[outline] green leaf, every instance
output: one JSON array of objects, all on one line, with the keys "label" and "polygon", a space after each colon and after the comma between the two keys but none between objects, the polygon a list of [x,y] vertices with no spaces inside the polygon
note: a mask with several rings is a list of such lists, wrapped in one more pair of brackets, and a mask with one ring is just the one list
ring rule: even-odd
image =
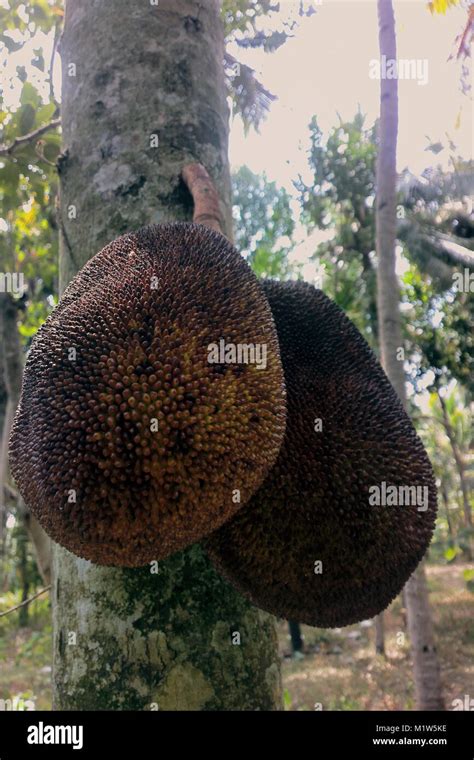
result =
[{"label": "green leaf", "polygon": [[454,560],[459,552],[459,549],[456,547],[448,547],[444,552],[444,556],[447,561],[450,562]]},{"label": "green leaf", "polygon": [[36,124],[39,126],[50,121],[51,120],[56,109],[56,105],[53,103],[48,103],[39,107],[36,112]]},{"label": "green leaf", "polygon": [[18,328],[19,332],[22,337],[30,337],[34,336],[38,329],[37,325],[31,325],[19,324]]},{"label": "green leaf", "polygon": [[29,103],[25,103],[25,105],[21,108],[19,116],[19,134],[24,135],[28,134],[32,130],[35,120],[35,108]]},{"label": "green leaf", "polygon": [[0,37],[0,44],[3,44],[5,46],[9,53],[13,53],[19,51],[23,47],[24,41],[16,42],[7,35],[3,33]]},{"label": "green leaf", "polygon": [[1,170],[0,177],[0,188],[3,194],[2,203],[2,215],[5,215],[5,212],[15,207],[18,203],[17,192],[20,174],[20,169],[17,162],[9,159]]},{"label": "green leaf", "polygon": [[27,74],[26,69],[24,66],[17,66],[16,69],[18,78],[19,78],[21,82],[25,82],[27,78]]},{"label": "green leaf", "polygon": [[20,103],[23,105],[27,104],[31,104],[35,109],[39,107],[40,103],[40,97],[38,92],[36,88],[29,82],[25,82],[23,85],[20,97]]},{"label": "green leaf", "polygon": [[31,65],[43,72],[45,67],[45,62],[44,60],[42,48],[38,48],[40,49],[34,50],[35,56],[31,61]]},{"label": "green leaf", "polygon": [[469,591],[474,593],[474,569],[468,569],[463,572],[463,576],[466,583],[467,588]]}]

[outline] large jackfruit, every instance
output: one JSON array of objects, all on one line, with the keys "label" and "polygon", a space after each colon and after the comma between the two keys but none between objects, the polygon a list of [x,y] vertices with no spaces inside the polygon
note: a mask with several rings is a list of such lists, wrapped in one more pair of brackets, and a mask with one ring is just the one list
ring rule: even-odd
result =
[{"label": "large jackfruit", "polygon": [[[51,537],[74,553],[100,564],[138,566],[164,557],[203,537],[230,517],[254,493],[277,458],[285,428],[285,392],[277,339],[270,309],[257,280],[244,260],[222,235],[203,226],[178,223],[147,228],[117,239],[91,259],[68,286],[59,305],[39,331],[27,358],[21,399],[11,438],[11,468],[24,500]],[[266,346],[266,365],[209,362],[209,346],[224,340],[226,344]]]},{"label": "large jackfruit", "polygon": [[278,461],[261,488],[245,507],[206,542],[208,553],[221,573],[258,606],[279,616],[322,627],[344,626],[377,615],[399,593],[427,549],[435,522],[436,494],[431,467],[424,448],[387,377],[363,337],[335,304],[318,290],[305,283],[281,283],[269,281],[263,284],[277,327],[287,389],[287,429]]}]

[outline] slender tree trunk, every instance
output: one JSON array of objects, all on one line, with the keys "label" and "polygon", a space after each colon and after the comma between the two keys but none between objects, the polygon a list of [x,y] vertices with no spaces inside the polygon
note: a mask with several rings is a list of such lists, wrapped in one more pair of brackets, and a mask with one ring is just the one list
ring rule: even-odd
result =
[{"label": "slender tree trunk", "polygon": [[448,527],[448,531],[450,539],[454,541],[455,535],[453,528],[452,521],[450,514],[448,492],[445,480],[442,477],[440,489],[445,509],[446,516]]},{"label": "slender tree trunk", "polygon": [[[5,485],[8,474],[8,443],[14,412],[18,404],[21,390],[23,367],[23,358],[17,321],[17,307],[11,295],[7,293],[0,293],[0,336],[2,340],[4,375],[8,399],[3,428],[0,452],[0,525],[3,526],[4,499]],[[32,543],[37,561],[38,569],[46,586],[50,583],[51,577],[50,571],[51,563],[51,543],[47,535],[34,516],[28,513],[20,497],[17,501],[17,516],[22,522]]]},{"label": "slender tree trunk", "polygon": [[36,518],[26,509],[23,502],[20,497],[20,502],[19,509],[23,511],[23,517],[26,529],[32,545],[38,570],[42,578],[44,586],[51,584],[52,562],[52,548],[51,541]]},{"label": "slender tree trunk", "polygon": [[296,621],[290,620],[288,624],[292,647],[292,651],[294,654],[298,652],[302,652],[303,648],[303,643],[300,624]]},{"label": "slender tree trunk", "polygon": [[457,444],[456,437],[451,424],[445,400],[437,388],[437,393],[441,408],[444,428],[449,441],[458,472],[461,488],[464,519],[465,528],[469,531],[467,549],[466,553],[468,561],[472,561],[471,535],[472,527],[472,517],[471,508],[469,500],[469,491],[465,471],[465,467],[462,455]]},{"label": "slender tree trunk", "polygon": [[14,415],[14,410],[12,400],[7,398],[1,430],[2,430],[0,445],[0,538],[3,544],[5,540],[6,515],[7,511],[6,504],[6,493],[8,477],[8,454],[9,438]]},{"label": "slender tree trunk", "polygon": [[382,612],[375,617],[375,647],[376,653],[385,656],[385,634],[384,617],[384,613]]},{"label": "slender tree trunk", "polygon": [[[382,362],[387,374],[404,405],[406,401],[402,346],[399,285],[395,269],[396,215],[396,152],[398,125],[398,94],[397,79],[381,79],[381,103],[379,145],[377,164],[376,233],[376,244],[378,260],[377,281],[379,328]],[[417,709],[444,709],[442,694],[439,667],[434,640],[424,568],[422,562],[406,584],[406,594],[408,625],[412,651]],[[396,60],[396,46],[395,23],[392,0],[378,0],[379,36],[380,54],[390,60]]]},{"label": "slender tree trunk", "polygon": [[[16,527],[17,547],[17,560],[22,592],[21,597],[21,602],[23,602],[29,597],[30,581],[28,563],[28,534],[23,519],[20,519]],[[29,620],[29,605],[25,605],[19,609],[19,627],[27,627]]]},{"label": "slender tree trunk", "polygon": [[4,352],[0,351],[0,430],[3,430],[4,419],[6,411],[7,401],[7,392],[5,382],[5,371],[3,359],[3,353]]},{"label": "slender tree trunk", "polygon": [[[68,0],[61,49],[63,72],[62,114],[64,155],[60,162],[61,196],[61,283],[63,288],[74,273],[110,239],[148,223],[191,219],[191,199],[179,175],[184,165],[198,160],[206,167],[217,186],[229,236],[231,215],[229,170],[227,157],[228,119],[223,72],[223,33],[218,0],[160,0],[158,5],[117,0],[112,5],[101,0]],[[100,567],[77,558],[60,547],[54,547],[54,703],[58,709],[280,710],[282,706],[274,619],[254,608],[217,575],[198,545],[159,564],[158,575],[147,568],[131,570]]]},{"label": "slender tree trunk", "polygon": [[405,586],[407,606],[408,632],[410,637],[414,674],[417,709],[434,711],[445,709],[442,693],[439,664],[434,636],[424,564],[422,562]]}]

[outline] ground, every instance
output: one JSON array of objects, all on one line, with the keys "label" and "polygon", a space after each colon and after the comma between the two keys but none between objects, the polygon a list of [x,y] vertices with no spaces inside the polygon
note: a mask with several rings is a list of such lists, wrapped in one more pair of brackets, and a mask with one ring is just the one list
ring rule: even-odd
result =
[{"label": "ground", "polygon": [[[316,629],[303,626],[306,653],[303,659],[292,659],[286,622],[279,623],[279,630],[285,705],[286,710],[409,710],[414,708],[413,684],[407,637],[403,635],[405,628],[400,601],[398,599],[386,613],[386,658],[374,653],[374,627],[371,621],[341,629]],[[473,695],[474,681],[474,628],[472,624],[474,595],[467,587],[463,572],[473,565],[453,564],[445,566],[428,566],[428,579],[447,710],[452,708],[453,699],[464,699],[464,694]],[[49,602],[47,596],[33,602],[29,609],[29,627],[18,628],[18,612],[0,619],[0,699],[32,700],[36,709],[51,709],[51,626],[49,622]],[[16,600],[10,595],[0,595],[0,611],[11,607]]]},{"label": "ground", "polygon": [[[386,657],[375,655],[374,624],[370,621],[340,629],[318,629],[302,626],[307,654],[302,660],[291,659],[291,648],[286,623],[279,624],[280,644],[283,656],[283,675],[285,708],[289,710],[410,710],[414,708],[414,691],[408,639],[403,633],[405,629],[401,600],[397,599],[385,614]],[[474,603],[474,595],[467,587],[462,573],[471,566],[457,564],[445,566],[428,566],[427,572],[437,645],[440,659],[446,709],[453,709],[452,701],[474,693],[474,627],[472,623]]]}]

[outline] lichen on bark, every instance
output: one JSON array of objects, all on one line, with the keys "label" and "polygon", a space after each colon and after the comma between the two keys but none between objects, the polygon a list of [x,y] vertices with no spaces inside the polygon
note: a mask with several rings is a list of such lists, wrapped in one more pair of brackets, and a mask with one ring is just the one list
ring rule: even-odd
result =
[{"label": "lichen on bark", "polygon": [[[218,0],[160,0],[158,5],[115,0],[112,5],[99,0],[69,0],[66,4],[65,26],[60,49],[63,67],[63,93],[62,102],[63,156],[60,162],[61,230],[60,280],[62,290],[76,272],[102,246],[119,235],[153,222],[191,219],[192,201],[181,177],[182,167],[197,160],[207,168],[217,186],[227,235],[231,235],[230,179],[227,155],[228,117],[223,76],[223,37]],[[251,606],[217,574],[198,545],[159,563],[157,574],[149,567],[134,570],[98,567],[56,546],[54,553],[54,704],[59,709],[124,710],[281,710],[281,693],[274,619]]]}]

